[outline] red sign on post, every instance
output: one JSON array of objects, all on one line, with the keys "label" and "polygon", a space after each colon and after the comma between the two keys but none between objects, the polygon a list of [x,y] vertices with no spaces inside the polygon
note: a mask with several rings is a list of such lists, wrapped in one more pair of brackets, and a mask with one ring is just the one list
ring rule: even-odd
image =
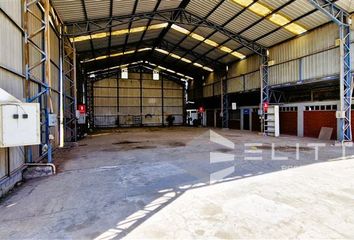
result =
[{"label": "red sign on post", "polygon": [[204,107],[200,106],[202,107],[199,107],[198,112],[200,113],[204,113],[205,111]]},{"label": "red sign on post", "polygon": [[269,103],[268,102],[264,102],[263,105],[263,109],[265,113],[268,111]]},{"label": "red sign on post", "polygon": [[86,105],[84,104],[80,104],[78,105],[78,109],[80,113],[81,114],[87,113],[86,112]]}]

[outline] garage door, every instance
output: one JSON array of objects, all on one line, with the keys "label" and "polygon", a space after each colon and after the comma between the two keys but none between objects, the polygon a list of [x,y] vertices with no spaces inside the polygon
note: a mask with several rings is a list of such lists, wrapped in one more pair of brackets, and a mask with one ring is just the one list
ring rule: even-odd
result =
[{"label": "garage door", "polygon": [[279,115],[280,119],[280,134],[293,135],[297,136],[297,128],[298,122],[297,118],[298,116],[297,112],[298,108],[296,107],[282,107],[281,106]]},{"label": "garage door", "polygon": [[337,126],[336,111],[330,106],[307,106],[304,112],[304,136],[307,137],[311,137],[318,138],[320,132],[322,127],[326,127],[333,128],[333,132],[331,137],[334,141],[337,137]]}]

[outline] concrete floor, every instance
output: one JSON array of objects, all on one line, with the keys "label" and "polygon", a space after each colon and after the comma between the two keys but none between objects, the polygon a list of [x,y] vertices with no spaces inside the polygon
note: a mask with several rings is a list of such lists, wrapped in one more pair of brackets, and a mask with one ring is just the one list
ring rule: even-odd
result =
[{"label": "concrete floor", "polygon": [[[164,129],[152,128],[150,129],[127,129],[97,133],[79,142],[79,147],[62,150],[55,155],[59,171],[56,176],[28,181],[0,202],[0,239],[109,239],[125,237],[129,239],[162,238],[166,239],[219,238],[354,238],[354,160],[350,157],[341,160],[341,149],[333,145],[333,142],[322,142],[327,146],[319,150],[319,160],[315,160],[314,146],[307,146],[311,143],[320,143],[315,139],[289,137],[273,138],[260,136],[252,133],[233,130],[211,132],[207,129],[195,128],[180,128]],[[244,143],[263,143],[263,146],[256,146],[245,147]],[[296,155],[295,146],[300,143],[300,153]],[[346,155],[354,155],[353,148],[349,148]],[[275,143],[275,150],[273,160],[271,143]],[[244,150],[258,151],[262,149],[262,153],[248,153]],[[254,158],[263,155],[263,161]],[[253,156],[253,160],[245,158]]]}]

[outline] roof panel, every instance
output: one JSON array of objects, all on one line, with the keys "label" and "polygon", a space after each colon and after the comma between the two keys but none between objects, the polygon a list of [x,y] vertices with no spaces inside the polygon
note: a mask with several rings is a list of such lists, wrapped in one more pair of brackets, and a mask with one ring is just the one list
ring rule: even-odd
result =
[{"label": "roof panel", "polygon": [[162,30],[163,29],[160,29],[156,30],[146,31],[144,38],[144,41],[157,38],[160,34]]},{"label": "roof panel", "polygon": [[293,34],[285,29],[283,27],[275,32],[257,41],[258,43],[264,46],[269,47],[281,42],[293,37],[297,35]]},{"label": "roof panel", "polygon": [[206,37],[210,34],[215,31],[214,29],[206,27],[199,27],[193,32],[200,35],[204,37]]},{"label": "roof panel", "polygon": [[204,17],[217,5],[220,0],[211,0],[207,1],[203,0],[191,0],[186,9],[188,11],[199,16]]},{"label": "roof panel", "polygon": [[191,49],[196,46],[196,45],[200,43],[199,41],[192,39],[188,37],[189,38],[185,38],[187,39],[181,43],[180,46],[186,49]]},{"label": "roof panel", "polygon": [[228,39],[228,37],[221,33],[217,32],[211,36],[210,39],[218,43],[219,44],[220,44]]},{"label": "roof panel", "polygon": [[295,1],[289,5],[283,8],[279,13],[281,13],[288,17],[292,20],[296,19],[301,16],[315,9],[309,2],[308,0],[297,0]]},{"label": "roof panel", "polygon": [[123,35],[119,36],[112,36],[111,43],[112,47],[113,46],[123,45],[125,42],[126,35]]},{"label": "roof panel", "polygon": [[242,36],[247,38],[251,40],[253,40],[260,36],[264,35],[277,28],[278,28],[278,25],[273,24],[273,23],[266,19],[264,20],[261,21],[261,22],[250,28],[243,33],[242,32]]},{"label": "roof panel", "polygon": [[108,0],[94,1],[96,0],[85,0],[85,4],[88,17],[90,19],[106,18],[110,13],[110,1]]},{"label": "roof panel", "polygon": [[122,16],[132,14],[135,2],[135,0],[123,0],[125,1],[118,0],[114,0],[113,3],[113,16]]},{"label": "roof panel", "polygon": [[90,41],[82,41],[84,42],[79,42],[75,44],[76,51],[79,52],[90,51],[91,49]]},{"label": "roof panel", "polygon": [[249,10],[247,10],[244,12],[235,19],[225,26],[227,30],[237,33],[242,31],[242,30],[247,28],[260,19],[262,18]]},{"label": "roof panel", "polygon": [[174,44],[177,44],[184,36],[185,38],[185,35],[178,33],[172,30],[171,30],[166,34],[164,39]]},{"label": "roof panel", "polygon": [[206,55],[208,57],[213,59],[217,59],[225,54],[226,53],[216,50],[214,50],[212,51]]},{"label": "roof panel", "polygon": [[225,1],[208,19],[217,24],[222,25],[226,22],[233,17],[243,9],[243,7],[230,1]]},{"label": "roof panel", "polygon": [[158,1],[156,0],[140,0],[138,3],[136,11],[137,13],[148,12],[152,12],[154,9]]},{"label": "roof panel", "polygon": [[313,13],[306,17],[302,18],[298,21],[296,23],[300,24],[300,25],[305,27],[307,29],[313,29],[330,21],[331,21],[328,17],[321,12],[319,11],[317,11]]},{"label": "roof panel", "polygon": [[352,0],[338,0],[340,1],[336,2],[336,4],[350,13],[354,12],[354,1]]},{"label": "roof panel", "polygon": [[161,1],[160,5],[158,9],[159,10],[163,10],[168,9],[179,8],[177,7],[181,4],[182,0],[164,0],[162,1]]},{"label": "roof panel", "polygon": [[292,0],[261,0],[258,2],[265,6],[271,9],[272,10],[274,10],[291,1]]},{"label": "roof panel", "polygon": [[204,44],[200,44],[197,48],[194,49],[194,52],[197,52],[199,54],[203,54],[210,50],[214,48],[215,47],[212,47],[208,45]]},{"label": "roof panel", "polygon": [[58,12],[58,13],[63,20],[63,21],[68,22],[81,21],[85,21],[85,18],[83,8],[81,1],[82,0],[74,0],[70,1],[70,5],[69,3],[62,0],[52,0],[53,4]]}]

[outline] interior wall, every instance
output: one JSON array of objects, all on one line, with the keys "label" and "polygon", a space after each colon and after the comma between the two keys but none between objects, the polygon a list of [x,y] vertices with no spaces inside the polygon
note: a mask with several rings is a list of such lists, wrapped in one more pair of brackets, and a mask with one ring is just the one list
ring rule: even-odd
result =
[{"label": "interior wall", "polygon": [[129,79],[120,79],[118,76],[100,80],[94,83],[93,90],[94,127],[116,127],[145,126],[159,126],[167,124],[166,120],[167,116],[172,115],[176,118],[174,124],[179,125],[183,123],[184,91],[183,86],[173,81],[167,79],[160,75],[160,80],[157,81],[152,79],[152,74],[142,73],[129,73]]},{"label": "interior wall", "polygon": [[[0,0],[0,20],[1,24],[0,31],[0,87],[22,101],[26,102],[24,55],[24,42],[23,5],[21,0]],[[3,180],[16,174],[16,180],[18,175],[17,173],[23,166],[25,161],[24,150],[23,146],[6,149],[0,149],[0,180]],[[51,25],[50,32],[51,71],[51,77],[52,87],[51,96],[53,107],[53,112],[59,115],[59,38]],[[33,70],[33,79],[29,81],[29,86],[30,96],[33,97],[40,91],[39,86],[34,80],[42,81],[44,69],[40,66]],[[30,15],[28,26],[31,32],[36,31],[41,25],[40,21],[34,17]],[[30,46],[30,56],[29,60],[31,65],[37,62],[41,59],[41,55]],[[51,129],[54,139],[53,144],[56,148],[59,144],[59,131],[57,127]],[[34,42],[41,47],[43,46],[43,34],[41,33],[34,38]],[[40,146],[33,146],[33,161],[39,156],[39,150]],[[38,6],[32,6],[31,11],[40,16],[43,14]]]},{"label": "interior wall", "polygon": [[[336,41],[339,37],[338,25],[334,24],[327,24],[321,27],[296,38],[273,47],[269,49],[271,65],[269,69],[269,84],[272,86],[279,86],[291,83],[309,82],[327,77],[338,76],[340,67],[339,58],[339,46],[336,45]],[[229,66],[228,83],[228,93],[234,93],[244,92],[260,88],[260,59],[257,55],[253,55],[245,59],[237,62]],[[203,87],[204,98],[219,94],[214,90],[219,88],[217,85],[219,80],[210,75]],[[354,60],[352,56],[352,66],[354,71]],[[352,42],[354,38],[354,34],[352,34]],[[351,47],[354,48],[353,42]]]},{"label": "interior wall", "polygon": [[[0,11],[0,22],[1,24],[0,31],[0,88],[1,88],[13,95],[20,100],[24,100],[23,89],[24,77],[23,72],[23,34],[19,27],[22,27],[22,9],[21,0],[5,0],[0,2],[0,7],[6,14]],[[0,148],[0,180],[1,180],[12,175],[12,173],[23,166],[24,162],[23,148],[17,147],[11,148]]]}]

